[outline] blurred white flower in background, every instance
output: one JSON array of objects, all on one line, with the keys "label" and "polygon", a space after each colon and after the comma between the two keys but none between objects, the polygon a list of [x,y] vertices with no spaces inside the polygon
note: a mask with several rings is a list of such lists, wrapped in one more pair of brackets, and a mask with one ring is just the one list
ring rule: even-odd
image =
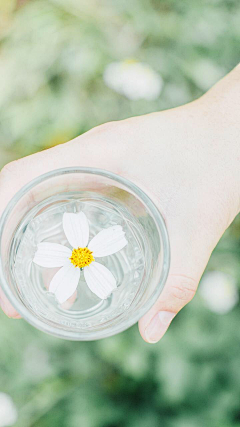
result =
[{"label": "blurred white flower in background", "polygon": [[238,302],[239,298],[238,291],[235,278],[225,273],[218,271],[213,271],[205,274],[201,282],[200,287],[200,293],[207,307],[212,311],[219,314],[224,314],[229,312]]},{"label": "blurred white flower in background", "polygon": [[109,64],[105,69],[103,77],[106,85],[110,88],[132,100],[144,99],[147,100],[153,100],[157,99],[161,92],[163,84],[161,76],[151,69],[149,65],[129,59],[121,62],[114,62]]},{"label": "blurred white flower in background", "polygon": [[16,423],[18,416],[17,410],[13,402],[12,398],[8,395],[4,393],[0,392],[0,427],[5,427],[12,426]]}]

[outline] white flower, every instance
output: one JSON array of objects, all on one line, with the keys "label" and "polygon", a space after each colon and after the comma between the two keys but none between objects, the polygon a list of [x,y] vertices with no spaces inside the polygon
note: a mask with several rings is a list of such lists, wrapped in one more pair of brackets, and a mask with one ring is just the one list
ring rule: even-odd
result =
[{"label": "white flower", "polygon": [[95,261],[95,257],[104,257],[116,253],[125,247],[128,243],[124,233],[120,225],[115,225],[101,231],[88,244],[89,238],[89,224],[86,215],[82,212],[78,213],[64,213],[63,218],[63,229],[69,243],[72,247],[72,250],[60,244],[43,242],[38,245],[38,249],[33,260],[37,265],[50,268],[57,267],[62,267],[53,278],[49,287],[49,292],[53,293],[57,299],[61,304],[68,300],[74,293],[78,285],[80,277],[80,271],[84,270],[84,277],[90,290],[102,299],[106,299],[116,287],[116,280],[111,272],[103,265]]},{"label": "white flower", "polygon": [[0,392],[0,427],[6,427],[15,425],[17,421],[18,415],[17,410],[13,402],[12,398],[8,395],[4,393]]},{"label": "white flower", "polygon": [[239,299],[238,292],[235,279],[231,276],[222,272],[218,271],[213,271],[205,274],[201,282],[199,291],[207,306],[210,310],[216,313],[220,314],[224,314],[230,311],[237,303]]},{"label": "white flower", "polygon": [[103,78],[107,86],[121,94],[132,100],[144,99],[149,100],[153,100],[157,99],[161,92],[163,84],[161,76],[154,71],[146,64],[131,60],[127,60],[122,62],[115,62],[108,65],[105,70]]}]

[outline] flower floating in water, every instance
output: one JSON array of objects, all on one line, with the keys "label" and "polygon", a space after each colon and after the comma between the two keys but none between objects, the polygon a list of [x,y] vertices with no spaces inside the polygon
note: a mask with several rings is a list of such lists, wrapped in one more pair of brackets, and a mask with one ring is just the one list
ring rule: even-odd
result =
[{"label": "flower floating in water", "polygon": [[95,258],[111,255],[123,249],[128,243],[125,237],[125,233],[120,225],[115,225],[100,231],[88,244],[89,238],[89,224],[86,215],[82,212],[78,213],[64,213],[63,218],[63,229],[69,243],[73,249],[71,250],[67,247],[60,244],[54,243],[43,242],[39,244],[33,262],[39,266],[51,268],[56,267],[62,267],[53,278],[49,287],[49,292],[54,293],[59,303],[63,303],[69,299],[74,293],[77,288],[82,270],[89,289],[101,299],[106,299],[116,287],[116,280],[112,273],[103,265],[95,261]]},{"label": "flower floating in water", "polygon": [[237,304],[239,299],[237,286],[234,277],[220,271],[213,271],[205,274],[201,281],[200,288],[200,293],[207,307],[212,311],[219,314],[223,314],[227,313]]},{"label": "flower floating in water", "polygon": [[149,65],[129,59],[122,62],[117,62],[111,63],[106,67],[103,78],[107,86],[119,93],[125,96],[131,100],[136,100],[140,99],[153,100],[157,99],[161,92],[163,84],[161,76],[151,69]]}]

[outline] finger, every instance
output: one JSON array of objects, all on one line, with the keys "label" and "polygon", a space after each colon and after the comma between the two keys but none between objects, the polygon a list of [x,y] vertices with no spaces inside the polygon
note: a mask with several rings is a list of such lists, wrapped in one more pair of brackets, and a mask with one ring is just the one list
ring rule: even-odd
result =
[{"label": "finger", "polygon": [[110,144],[106,141],[109,139],[108,135],[114,134],[113,130],[115,125],[111,123],[99,126],[69,142],[9,163],[3,168],[0,174],[0,216],[8,203],[20,188],[21,188],[32,180],[41,175],[57,169],[69,167],[94,167],[108,170],[114,172],[118,172],[118,167],[116,164],[119,160],[119,156],[115,155],[113,160],[113,151]]},{"label": "finger", "polygon": [[198,283],[195,279],[184,275],[180,275],[170,274],[167,281],[165,288],[160,298],[152,308],[139,322],[139,330],[144,340],[150,343],[156,343],[161,339],[167,330],[176,314],[188,303],[191,301],[195,294]]},{"label": "finger", "polygon": [[15,309],[9,302],[2,290],[0,287],[0,305],[2,309],[7,316],[11,318],[18,319],[22,318],[21,317]]},{"label": "finger", "polygon": [[196,292],[199,281],[209,259],[213,247],[206,244],[206,237],[203,233],[193,235],[188,229],[183,227],[179,234],[180,225],[178,221],[173,224],[169,224],[171,251],[171,265],[169,275],[163,291],[159,298],[150,310],[139,322],[139,330],[144,340],[150,343],[156,343],[162,338],[175,316],[184,306],[192,300]]}]

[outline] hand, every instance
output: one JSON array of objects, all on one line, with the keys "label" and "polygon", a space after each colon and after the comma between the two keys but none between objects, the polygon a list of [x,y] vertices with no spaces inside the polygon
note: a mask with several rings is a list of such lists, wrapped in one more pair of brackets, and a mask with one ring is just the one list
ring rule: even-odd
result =
[{"label": "hand", "polygon": [[[164,334],[173,318],[193,297],[202,274],[213,249],[222,235],[239,211],[240,207],[240,146],[239,142],[240,126],[239,114],[240,92],[240,67],[237,68],[200,99],[183,107],[117,122],[113,122],[96,128],[70,142],[11,163],[4,167],[0,175],[0,215],[7,203],[20,188],[35,177],[51,170],[68,166],[90,166],[108,170],[125,177],[137,184],[141,188],[153,199],[165,218],[170,238],[171,250],[171,266],[167,283],[159,299],[151,309],[139,322],[140,333],[147,342],[157,342]],[[1,290],[1,307],[9,317],[19,317]]]}]

